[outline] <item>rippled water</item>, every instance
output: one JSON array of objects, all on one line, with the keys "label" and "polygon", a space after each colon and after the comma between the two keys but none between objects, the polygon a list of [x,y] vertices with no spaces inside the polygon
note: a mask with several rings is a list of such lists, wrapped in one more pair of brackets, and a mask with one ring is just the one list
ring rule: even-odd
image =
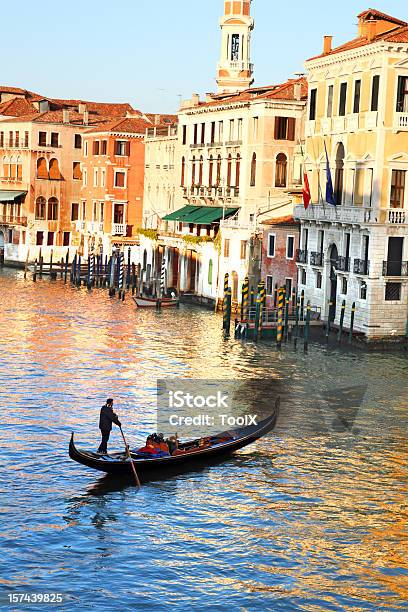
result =
[{"label": "rippled water", "polygon": [[[0,436],[2,502],[0,530],[2,555],[1,592],[63,592],[68,598],[58,609],[126,609],[303,610],[400,610],[408,607],[407,518],[407,470],[408,356],[404,354],[368,354],[312,344],[308,356],[288,345],[279,355],[269,342],[257,345],[222,339],[220,319],[210,312],[183,306],[178,312],[137,312],[130,301],[110,300],[104,291],[89,292],[45,280],[34,284],[19,272],[0,272],[0,401],[3,409]],[[274,433],[222,464],[165,480],[145,484],[140,492],[128,485],[110,481],[68,459],[67,447],[71,429],[85,446],[95,448],[98,442],[97,420],[100,405],[110,394],[117,399],[116,407],[132,443],[137,443],[154,427],[156,378],[167,376],[273,380],[282,396],[282,416]],[[346,427],[335,410],[331,398],[343,396],[336,389],[354,385],[361,396],[359,410],[348,412]],[[122,448],[117,430],[111,438],[110,447]]]}]

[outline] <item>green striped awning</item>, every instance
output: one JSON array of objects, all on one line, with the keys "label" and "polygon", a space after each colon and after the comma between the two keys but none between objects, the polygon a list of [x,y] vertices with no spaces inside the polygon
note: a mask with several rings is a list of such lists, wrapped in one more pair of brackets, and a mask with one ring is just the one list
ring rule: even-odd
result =
[{"label": "green striped awning", "polygon": [[23,195],[27,195],[27,191],[16,191],[4,190],[0,190],[0,202],[11,202],[15,201],[15,199]]},{"label": "green striped awning", "polygon": [[237,207],[231,208],[233,207],[228,208],[209,206],[196,206],[188,205],[163,217],[163,220],[168,221],[179,221],[185,223],[192,223],[202,225],[209,225],[223,218],[223,215],[226,218],[236,213],[239,209]]}]

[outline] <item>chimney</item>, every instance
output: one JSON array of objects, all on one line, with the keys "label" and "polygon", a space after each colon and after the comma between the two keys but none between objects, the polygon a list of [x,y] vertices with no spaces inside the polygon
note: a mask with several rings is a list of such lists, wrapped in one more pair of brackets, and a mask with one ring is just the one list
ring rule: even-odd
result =
[{"label": "chimney", "polygon": [[297,100],[301,100],[301,92],[302,86],[300,82],[295,82],[294,85],[294,99]]},{"label": "chimney", "polygon": [[191,103],[192,101],[192,106],[198,106],[200,102],[200,95],[196,93],[194,93],[193,95],[192,93]]},{"label": "chimney", "polygon": [[63,118],[63,122],[64,124],[68,124],[70,121],[70,113],[69,109],[65,109],[65,107],[62,112]]},{"label": "chimney", "polygon": [[83,115],[83,123],[84,125],[88,125],[89,118],[89,114],[87,110],[84,110]]},{"label": "chimney", "polygon": [[156,126],[160,124],[161,116],[160,114],[155,114],[154,119],[154,123]]},{"label": "chimney", "polygon": [[325,54],[329,54],[332,50],[332,44],[333,36],[329,35],[325,35],[324,38],[324,42],[323,53]]},{"label": "chimney", "polygon": [[86,104],[85,104],[82,102],[81,101],[78,105],[78,112],[79,114],[83,114],[86,110]]},{"label": "chimney", "polygon": [[375,20],[368,20],[366,23],[366,36],[369,41],[371,41],[375,38],[377,31],[377,21]]}]

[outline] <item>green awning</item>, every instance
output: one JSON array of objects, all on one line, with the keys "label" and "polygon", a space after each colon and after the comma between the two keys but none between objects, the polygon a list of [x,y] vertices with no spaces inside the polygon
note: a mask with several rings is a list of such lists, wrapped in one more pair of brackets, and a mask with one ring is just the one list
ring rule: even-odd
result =
[{"label": "green awning", "polygon": [[27,195],[27,191],[12,191],[0,190],[0,202],[11,202],[15,201],[15,199],[23,195]]},{"label": "green awning", "polygon": [[163,220],[168,221],[180,221],[184,223],[192,223],[202,225],[210,225],[215,222],[218,221],[224,217],[227,218],[236,213],[239,209],[238,207],[230,208],[207,206],[196,206],[188,205],[163,217]]}]

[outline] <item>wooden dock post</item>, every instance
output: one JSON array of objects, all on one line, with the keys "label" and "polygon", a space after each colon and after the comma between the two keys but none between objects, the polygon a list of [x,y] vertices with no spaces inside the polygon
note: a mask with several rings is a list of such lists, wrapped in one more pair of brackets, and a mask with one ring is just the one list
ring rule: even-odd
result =
[{"label": "wooden dock post", "polygon": [[109,276],[109,296],[112,296],[111,297],[115,295],[115,258],[113,254],[110,258],[109,263],[109,270],[108,268]]},{"label": "wooden dock post", "polygon": [[305,291],[303,290],[301,291],[300,306],[300,321],[303,321],[304,319],[304,311],[305,295]]},{"label": "wooden dock post", "polygon": [[50,279],[53,279],[53,249],[51,249],[50,254],[50,258],[49,269]]},{"label": "wooden dock post", "polygon": [[33,278],[33,282],[36,282],[37,278],[37,259],[35,259],[34,266]]},{"label": "wooden dock post", "polygon": [[343,299],[341,307],[340,322],[338,333],[338,342],[340,345],[342,338],[343,329],[344,323],[344,317],[345,315],[346,301],[344,300]]},{"label": "wooden dock post", "polygon": [[294,343],[294,349],[297,350],[297,344],[299,336],[299,316],[300,300],[298,296],[296,300],[295,315],[295,322]]},{"label": "wooden dock post", "polygon": [[77,265],[76,276],[76,285],[79,286],[81,285],[81,257],[82,256],[78,255]]},{"label": "wooden dock post", "polygon": [[132,295],[135,295],[137,279],[136,278],[136,267],[135,263],[133,263],[131,264],[132,270]]},{"label": "wooden dock post", "polygon": [[68,283],[67,282],[68,269],[69,261],[69,251],[68,249],[66,255],[65,259],[64,276],[64,284]]},{"label": "wooden dock post", "polygon": [[328,342],[331,329],[331,312],[332,302],[330,298],[328,301],[328,307],[329,307],[327,319],[326,332],[325,336],[326,338],[326,342]]},{"label": "wooden dock post", "polygon": [[126,287],[129,292],[130,287],[131,277],[131,250],[129,246],[128,248],[127,266],[126,273]]},{"label": "wooden dock post", "polygon": [[351,312],[350,326],[349,333],[349,343],[352,343],[353,336],[354,320],[355,318],[356,304],[357,303],[353,302]]},{"label": "wooden dock post", "polygon": [[29,258],[29,247],[27,250],[27,254],[25,263],[24,274],[24,279],[26,279],[27,275],[28,266]]},{"label": "wooden dock post", "polygon": [[230,335],[231,314],[232,294],[232,290],[228,287],[224,297],[225,304],[224,305],[223,328],[226,336]]},{"label": "wooden dock post", "polygon": [[39,258],[39,277],[42,278],[43,266],[43,262],[42,251],[40,247]]},{"label": "wooden dock post", "polygon": [[307,303],[306,310],[306,314],[304,332],[304,352],[307,353],[308,351],[309,333],[311,314],[311,305],[309,300]]},{"label": "wooden dock post", "polygon": [[278,299],[278,285],[279,284],[275,283],[274,292],[274,307],[276,310]]},{"label": "wooden dock post", "polygon": [[282,343],[283,326],[284,306],[284,289],[281,287],[278,292],[278,309],[277,332],[277,337],[276,335],[277,343],[277,347],[280,351]]},{"label": "wooden dock post", "polygon": [[256,298],[255,311],[254,330],[253,335],[253,339],[256,343],[258,341],[260,328],[260,324],[262,316],[262,303],[260,294],[258,293],[257,297]]}]

